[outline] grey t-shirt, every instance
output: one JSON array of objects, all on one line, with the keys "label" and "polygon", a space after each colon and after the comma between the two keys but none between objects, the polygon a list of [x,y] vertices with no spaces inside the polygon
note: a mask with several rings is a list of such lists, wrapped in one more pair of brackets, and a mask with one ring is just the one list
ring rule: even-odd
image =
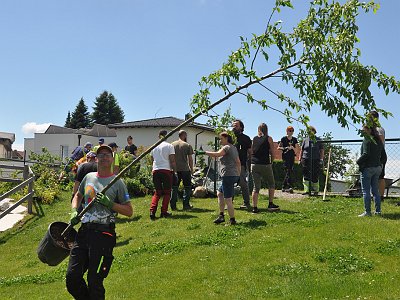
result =
[{"label": "grey t-shirt", "polygon": [[[86,175],[79,186],[79,193],[83,195],[84,206],[86,206],[95,199],[97,193],[102,191],[105,186],[116,176],[114,175],[107,177],[99,177],[97,172],[93,172]],[[82,219],[82,223],[87,223],[91,222],[101,224],[115,223],[115,212],[96,202],[84,215]],[[123,204],[130,201],[130,197],[123,181],[119,178],[105,193],[111,201],[121,204]]]},{"label": "grey t-shirt", "polygon": [[235,146],[231,145],[226,145],[221,148],[225,151],[225,155],[220,158],[221,167],[220,170],[220,175],[223,176],[240,176],[237,169],[236,161],[239,156],[238,152]]},{"label": "grey t-shirt", "polygon": [[324,149],[323,148],[323,144],[321,143],[321,139],[317,136],[315,141],[314,141],[308,137],[303,140],[301,148],[302,150],[302,158],[305,159],[311,159],[316,160],[323,159],[320,155],[320,150]]}]

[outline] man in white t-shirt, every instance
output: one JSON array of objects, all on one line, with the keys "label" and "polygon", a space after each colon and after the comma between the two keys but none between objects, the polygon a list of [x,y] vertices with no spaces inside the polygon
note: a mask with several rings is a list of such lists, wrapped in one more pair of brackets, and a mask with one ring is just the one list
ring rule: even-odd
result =
[{"label": "man in white t-shirt", "polygon": [[[153,159],[153,182],[155,189],[152,199],[150,209],[150,219],[155,220],[155,216],[157,209],[158,203],[161,197],[163,197],[160,218],[172,216],[168,211],[171,194],[172,184],[172,176],[176,169],[175,156],[175,149],[170,143],[163,141],[162,143],[152,150],[151,155]],[[159,134],[159,138],[162,139],[167,135],[167,130],[160,130]]]}]

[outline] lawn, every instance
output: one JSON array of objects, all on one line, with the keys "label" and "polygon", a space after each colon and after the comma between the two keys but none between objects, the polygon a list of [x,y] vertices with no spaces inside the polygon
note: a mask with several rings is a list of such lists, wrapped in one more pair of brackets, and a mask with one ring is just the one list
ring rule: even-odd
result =
[{"label": "lawn", "polygon": [[[282,207],[280,212],[272,213],[266,211],[266,198],[261,196],[260,203],[261,213],[256,215],[242,210],[236,210],[237,226],[214,225],[212,221],[217,215],[216,199],[193,199],[195,209],[190,212],[176,211],[170,219],[159,219],[150,222],[148,211],[150,202],[149,197],[132,199],[135,212],[133,218],[119,218],[117,226],[117,246],[114,252],[115,259],[109,275],[105,282],[107,299],[259,299],[400,299],[400,231],[399,227],[400,207],[395,205],[398,199],[388,199],[382,205],[383,216],[360,218],[356,216],[363,211],[361,199],[338,197],[331,197],[325,202],[319,197],[292,200],[278,197],[275,202]],[[54,205],[41,205],[42,215],[29,217],[20,226],[0,234],[0,299],[71,299],[65,287],[66,260],[56,267],[47,266],[39,261],[35,251],[51,222],[68,220],[69,204],[69,194],[65,193]],[[237,197],[234,205],[238,207],[242,199]]]}]

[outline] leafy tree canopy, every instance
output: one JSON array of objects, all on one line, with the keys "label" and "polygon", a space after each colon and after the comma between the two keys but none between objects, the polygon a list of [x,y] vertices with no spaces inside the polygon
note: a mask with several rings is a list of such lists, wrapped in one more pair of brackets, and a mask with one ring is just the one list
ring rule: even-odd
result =
[{"label": "leafy tree canopy", "polygon": [[92,119],[94,123],[106,125],[116,123],[120,123],[124,121],[124,114],[113,94],[107,91],[103,91],[96,99],[93,108]]},{"label": "leafy tree canopy", "polygon": [[[91,122],[89,111],[88,113],[88,108],[85,103],[83,98],[81,98],[71,116],[69,126],[66,127],[77,129],[82,128],[86,128],[90,126],[90,120]],[[68,116],[67,119],[68,121]]]},{"label": "leafy tree canopy", "polygon": [[[212,108],[235,95],[243,95],[247,102],[259,104],[263,110],[274,109],[283,114],[289,122],[296,120],[307,126],[309,121],[308,114],[313,106],[317,106],[328,116],[336,116],[339,124],[344,128],[368,121],[365,113],[374,109],[386,118],[391,113],[378,108],[370,89],[373,84],[387,93],[391,92],[400,93],[400,83],[392,76],[388,76],[372,66],[364,65],[360,62],[361,50],[357,48],[358,36],[357,16],[361,13],[376,12],[379,7],[374,1],[362,2],[356,0],[340,1],[317,0],[311,1],[307,16],[303,19],[289,33],[283,30],[281,21],[273,21],[274,17],[284,7],[293,8],[291,0],[277,0],[266,25],[265,33],[258,35],[254,34],[251,40],[241,36],[241,47],[231,54],[221,68],[200,80],[200,90],[191,100],[191,110],[196,114],[194,118],[203,114],[207,115]],[[279,78],[289,87],[295,89],[297,96],[291,98],[282,92],[273,90],[267,84],[271,78]],[[231,119],[225,114],[223,118],[210,118],[211,124],[217,127],[228,127],[220,121]],[[258,99],[251,94],[254,87],[261,87],[265,92],[265,99]],[[211,102],[213,92],[223,90],[224,96],[215,102]],[[286,103],[286,107],[283,111],[273,107],[274,103]]]}]

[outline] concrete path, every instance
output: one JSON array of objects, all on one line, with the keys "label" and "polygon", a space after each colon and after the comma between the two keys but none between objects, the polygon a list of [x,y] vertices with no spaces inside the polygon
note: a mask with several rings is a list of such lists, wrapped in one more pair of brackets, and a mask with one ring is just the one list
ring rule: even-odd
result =
[{"label": "concrete path", "polygon": [[[0,219],[0,232],[6,231],[6,230],[11,228],[21,220],[24,218],[27,213],[27,208],[21,205],[20,205],[12,211],[12,212]],[[1,201],[0,202],[0,211],[3,211],[13,204],[12,199],[6,198]]]}]

